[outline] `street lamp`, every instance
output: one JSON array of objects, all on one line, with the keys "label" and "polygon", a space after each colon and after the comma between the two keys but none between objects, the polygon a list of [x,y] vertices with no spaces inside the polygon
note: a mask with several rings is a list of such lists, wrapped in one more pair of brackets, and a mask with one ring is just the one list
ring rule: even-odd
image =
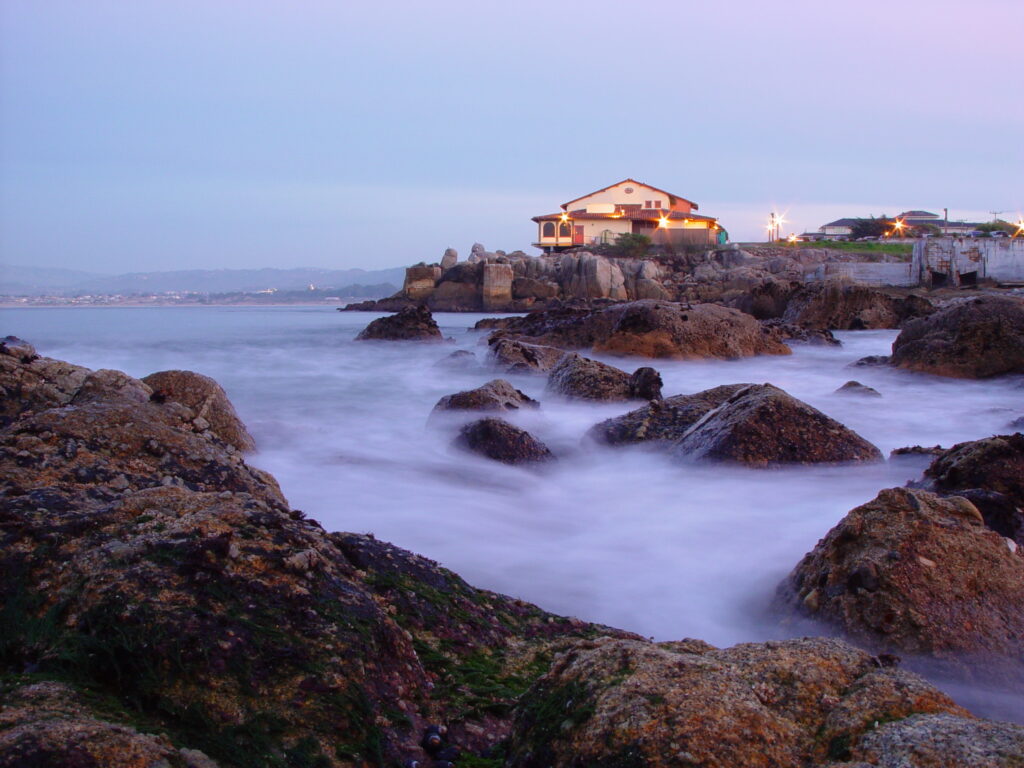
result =
[{"label": "street lamp", "polygon": [[1024,236],[1024,217],[1018,220],[1017,224],[1018,230],[1014,233],[1013,237],[1017,237]]}]

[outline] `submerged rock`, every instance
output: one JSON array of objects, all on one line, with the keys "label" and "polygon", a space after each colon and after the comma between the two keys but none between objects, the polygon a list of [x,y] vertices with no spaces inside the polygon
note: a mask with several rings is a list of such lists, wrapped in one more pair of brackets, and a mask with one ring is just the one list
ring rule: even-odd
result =
[{"label": "submerged rock", "polygon": [[656,400],[661,398],[661,377],[655,369],[647,367],[638,369],[634,374],[629,374],[613,366],[583,357],[575,353],[566,353],[548,375],[547,390],[571,398],[600,401],[622,401],[636,399]]},{"label": "submerged rock", "polygon": [[980,661],[979,674],[1001,675],[1008,669],[1019,675],[1024,645],[1024,558],[1006,538],[987,528],[977,507],[957,495],[946,499],[922,490],[898,488],[881,491],[875,500],[852,510],[799,564],[780,587],[777,604],[786,610],[833,624],[856,639],[876,647],[956,662],[964,657]]},{"label": "submerged rock", "polygon": [[526,431],[497,418],[488,418],[475,421],[462,427],[454,443],[459,447],[497,461],[509,464],[526,464],[549,461],[555,458],[547,446]]},{"label": "submerged rock", "polygon": [[835,390],[835,394],[848,395],[862,397],[881,397],[882,395],[876,390],[857,381],[852,380],[847,382]]},{"label": "submerged rock", "polygon": [[1024,300],[1007,297],[985,296],[957,303],[930,316],[907,323],[893,344],[891,363],[896,367],[943,376],[959,378],[984,378],[1011,373],[1024,373]]},{"label": "submerged rock", "polygon": [[[809,639],[744,644],[722,650],[697,641],[650,643],[603,638],[575,643],[556,658],[549,672],[526,693],[519,706],[505,764],[511,768],[575,768],[579,766],[644,766],[651,768],[690,766],[815,766],[849,758],[879,723],[921,713],[941,713],[967,734],[976,721],[937,689],[910,672],[880,664],[879,659],[839,640]],[[1024,728],[1008,726],[1015,744]]]},{"label": "submerged rock", "polygon": [[512,384],[503,379],[495,379],[475,389],[456,393],[442,397],[434,407],[434,413],[445,411],[513,411],[523,407],[532,408],[539,408],[539,403],[515,388]]},{"label": "submerged rock", "polygon": [[142,382],[149,386],[158,398],[169,399],[189,407],[197,418],[204,419],[217,436],[240,451],[247,452],[255,450],[255,442],[240,419],[222,387],[213,378],[190,371],[178,370],[169,370],[155,373],[143,378]]},{"label": "submerged rock", "polygon": [[474,353],[468,350],[458,350],[437,361],[433,366],[437,368],[442,368],[454,371],[476,371],[482,368]]},{"label": "submerged rock", "polygon": [[356,336],[356,340],[402,340],[443,341],[443,336],[429,309],[423,304],[402,309],[396,314],[374,320]]},{"label": "submerged rock", "polygon": [[619,304],[593,311],[569,309],[533,313],[496,332],[491,338],[518,338],[566,349],[592,348],[612,354],[659,358],[697,359],[702,358],[730,359],[759,354],[790,354],[789,348],[763,329],[758,321],[741,311],[710,304],[688,305],[652,300],[643,300]]}]

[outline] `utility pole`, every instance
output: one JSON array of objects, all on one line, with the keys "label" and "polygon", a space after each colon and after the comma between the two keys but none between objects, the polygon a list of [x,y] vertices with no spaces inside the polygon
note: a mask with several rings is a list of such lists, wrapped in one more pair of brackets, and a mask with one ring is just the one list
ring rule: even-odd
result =
[{"label": "utility pole", "polygon": [[948,226],[949,222],[948,213],[948,208],[944,208],[944,221],[943,236],[948,235]]},{"label": "utility pole", "polygon": [[998,216],[1002,213],[1007,212],[1005,211],[988,211],[994,216],[992,224],[993,223],[997,223],[998,219]]}]

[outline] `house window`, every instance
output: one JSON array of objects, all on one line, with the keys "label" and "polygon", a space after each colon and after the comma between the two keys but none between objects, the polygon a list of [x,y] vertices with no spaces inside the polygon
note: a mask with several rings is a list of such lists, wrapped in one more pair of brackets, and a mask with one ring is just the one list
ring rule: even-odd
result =
[{"label": "house window", "polygon": [[555,225],[551,222],[544,222],[542,229],[542,237],[549,238],[555,236]]},{"label": "house window", "polygon": [[656,208],[662,208],[662,203],[660,200],[656,200],[654,201],[653,202],[653,207]]},{"label": "house window", "polygon": [[644,206],[646,208],[651,208],[652,206],[652,201],[648,200],[646,200]]},{"label": "house window", "polygon": [[571,228],[569,224],[565,222],[561,222],[559,226],[559,237],[567,237],[571,236]]}]

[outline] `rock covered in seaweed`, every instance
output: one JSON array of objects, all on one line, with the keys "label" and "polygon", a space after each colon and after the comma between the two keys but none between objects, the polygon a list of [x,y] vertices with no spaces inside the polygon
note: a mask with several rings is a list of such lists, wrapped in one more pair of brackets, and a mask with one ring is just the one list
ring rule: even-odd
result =
[{"label": "rock covered in seaweed", "polygon": [[[667,767],[692,766],[807,766],[848,759],[879,723],[923,713],[943,713],[967,734],[976,722],[948,697],[912,673],[883,664],[869,654],[837,639],[808,639],[744,644],[721,650],[698,641],[650,643],[605,638],[575,643],[556,658],[549,672],[528,691],[519,705],[506,763],[511,768],[573,768],[586,765]],[[1024,728],[1008,726],[1017,741]]]}]

